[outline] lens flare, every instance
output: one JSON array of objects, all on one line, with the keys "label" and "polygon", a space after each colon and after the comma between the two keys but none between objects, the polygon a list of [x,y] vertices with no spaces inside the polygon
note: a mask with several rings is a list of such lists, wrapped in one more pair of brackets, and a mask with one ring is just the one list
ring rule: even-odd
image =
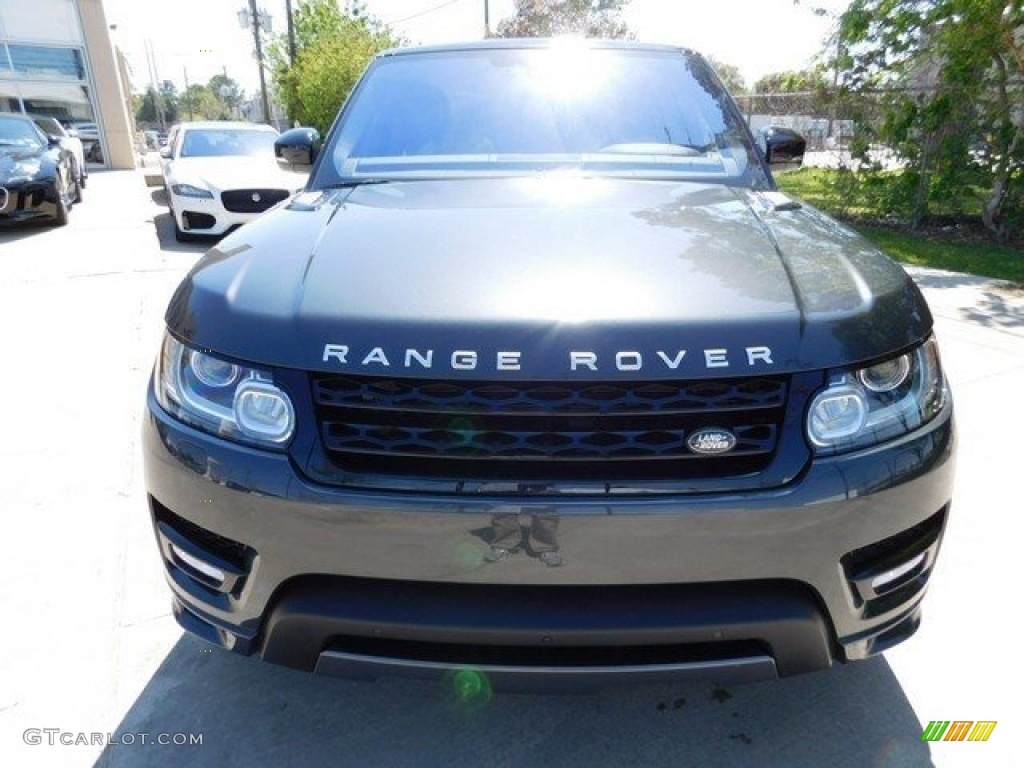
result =
[{"label": "lens flare", "polygon": [[477,670],[469,668],[461,668],[446,675],[444,682],[445,692],[450,695],[454,704],[458,709],[474,711],[484,708],[494,698],[490,682],[485,674]]}]

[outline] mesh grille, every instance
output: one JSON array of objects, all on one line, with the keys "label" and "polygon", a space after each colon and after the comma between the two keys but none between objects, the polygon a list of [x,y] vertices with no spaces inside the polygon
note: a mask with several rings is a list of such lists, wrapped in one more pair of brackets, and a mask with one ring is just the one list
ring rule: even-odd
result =
[{"label": "mesh grille", "polygon": [[[788,380],[784,377],[682,382],[532,383],[441,381],[313,374],[312,391],[322,444],[330,461],[340,469],[355,472],[414,473],[431,477],[470,479],[542,479],[549,480],[645,478],[718,477],[757,472],[770,462],[778,441],[787,398]],[[693,452],[687,440],[701,428],[727,429],[736,437],[736,445],[726,454],[714,457]]]},{"label": "mesh grille", "polygon": [[232,212],[247,213],[256,213],[263,212],[279,202],[287,198],[289,194],[287,190],[279,189],[241,189],[221,192],[221,201],[225,209]]}]

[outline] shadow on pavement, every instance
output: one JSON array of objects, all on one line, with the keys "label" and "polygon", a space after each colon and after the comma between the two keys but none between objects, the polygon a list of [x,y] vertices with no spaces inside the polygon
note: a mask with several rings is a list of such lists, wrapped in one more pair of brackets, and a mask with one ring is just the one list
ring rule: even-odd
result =
[{"label": "shadow on pavement", "polygon": [[115,730],[113,734],[202,734],[202,745],[148,746],[123,744],[107,746],[95,766],[336,766],[660,766],[821,766],[882,767],[931,765],[928,745],[919,740],[923,729],[886,661],[879,659],[777,682],[744,686],[688,685],[614,689],[599,694],[538,696],[500,694],[462,703],[435,684],[401,679],[362,683],[313,676],[233,655],[184,634]]},{"label": "shadow on pavement", "polygon": [[962,293],[962,301],[956,301],[951,305],[958,313],[961,319],[987,328],[1010,330],[1024,328],[1024,287],[1010,283],[994,282],[985,278],[955,273],[914,270],[912,274],[916,283],[924,290],[935,291],[932,295],[941,299],[943,292]]},{"label": "shadow on pavement", "polygon": [[161,251],[168,252],[204,253],[215,245],[219,238],[206,238],[192,242],[181,243],[176,240],[174,232],[174,223],[169,213],[165,212],[154,216],[153,220]]},{"label": "shadow on pavement", "polygon": [[22,222],[14,223],[5,222],[0,225],[0,244],[7,242],[12,242],[26,238],[37,236],[40,234],[56,229],[50,221],[44,220]]},{"label": "shadow on pavement", "polygon": [[982,291],[975,305],[961,310],[965,319],[990,328],[1015,329],[1024,328],[1024,290],[1011,288],[1006,289],[996,288]]}]

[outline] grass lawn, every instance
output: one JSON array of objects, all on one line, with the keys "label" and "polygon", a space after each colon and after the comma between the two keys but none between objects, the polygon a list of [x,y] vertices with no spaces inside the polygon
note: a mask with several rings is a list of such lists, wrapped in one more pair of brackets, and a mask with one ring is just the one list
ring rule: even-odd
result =
[{"label": "grass lawn", "polygon": [[934,229],[919,231],[879,224],[876,212],[855,204],[842,204],[830,182],[834,172],[822,169],[804,169],[799,171],[777,175],[777,180],[782,190],[811,204],[832,215],[839,215],[862,234],[895,259],[910,264],[973,274],[1024,283],[1024,250],[1000,245],[978,238],[968,238]]},{"label": "grass lawn", "polygon": [[912,231],[883,228],[851,222],[855,229],[896,260],[910,264],[997,278],[1024,283],[1024,252],[994,244],[974,242],[946,241],[929,237]]}]

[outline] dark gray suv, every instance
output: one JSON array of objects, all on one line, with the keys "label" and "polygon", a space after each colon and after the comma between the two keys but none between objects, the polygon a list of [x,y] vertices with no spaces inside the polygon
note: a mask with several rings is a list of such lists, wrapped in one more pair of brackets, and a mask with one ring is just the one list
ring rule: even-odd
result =
[{"label": "dark gray suv", "polygon": [[373,61],[323,142],[311,128],[290,130],[276,143],[281,162],[313,164],[307,189],[220,242],[198,263],[173,296],[149,395],[144,431],[149,505],[178,617],[184,628],[224,648],[320,674],[460,675],[475,685],[580,687],[650,679],[760,680],[818,669],[880,652],[914,633],[949,511],[954,461],[952,407],[924,299],[903,270],[843,225],[781,194],[732,100],[701,56],[677,48],[605,42],[489,41],[474,44],[393,50]]}]

